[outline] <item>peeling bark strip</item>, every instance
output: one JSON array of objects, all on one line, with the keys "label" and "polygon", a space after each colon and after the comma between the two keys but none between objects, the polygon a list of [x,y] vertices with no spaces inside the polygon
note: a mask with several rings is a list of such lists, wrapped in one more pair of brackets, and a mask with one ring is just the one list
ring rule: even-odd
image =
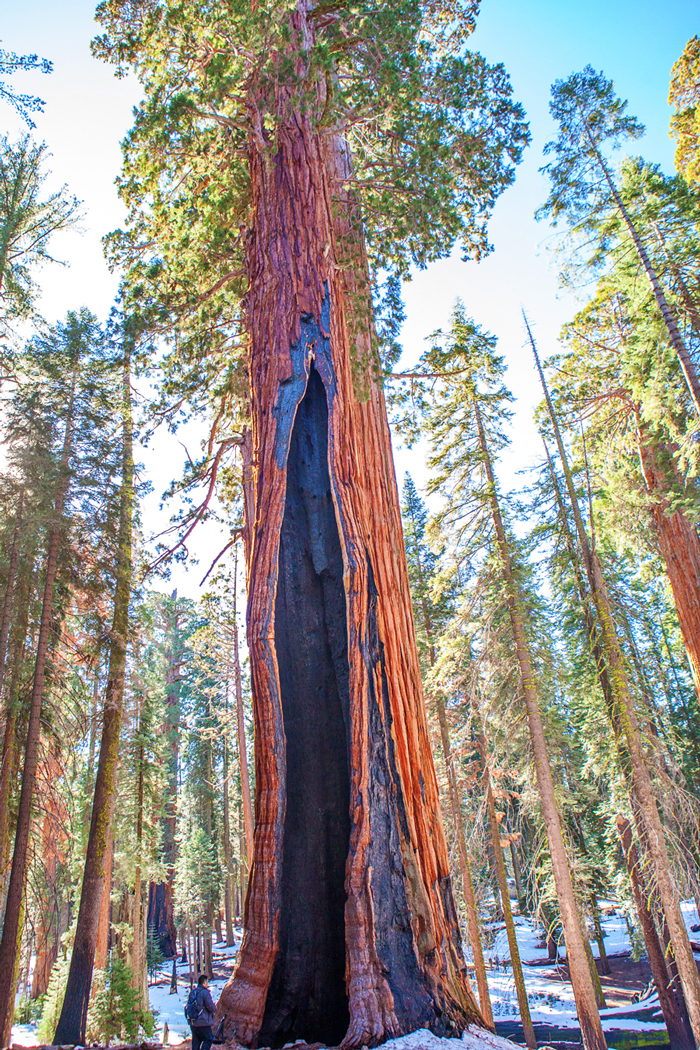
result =
[{"label": "peeling bark strip", "polygon": [[[247,247],[254,502],[249,569],[248,629],[256,740],[256,822],[244,937],[238,969],[220,997],[219,1012],[227,1015],[226,1035],[248,1045],[343,1037],[345,1047],[370,1046],[423,1025],[440,1035],[460,1035],[469,1023],[483,1024],[468,985],[451,889],[447,854],[423,702],[396,484],[383,396],[371,375],[369,322],[357,318],[356,303],[368,295],[367,267],[353,203],[342,182],[349,172],[348,146],[339,138],[314,132],[311,104],[300,110],[297,90],[278,88],[275,101],[278,120],[273,142],[251,142],[252,218]],[[321,991],[346,1011],[336,1033],[317,1027],[316,1007],[301,996],[310,979],[311,931],[295,954],[286,910],[300,874],[290,869],[332,817],[337,825],[325,858],[331,881],[320,938],[333,959]],[[309,711],[298,679],[290,692],[289,670],[301,662],[304,691],[315,685],[308,669],[315,661],[320,710]],[[331,762],[332,778],[312,800],[322,812],[310,820],[308,793],[318,778],[317,762]],[[302,2],[291,17],[293,31],[306,41],[311,33]],[[325,741],[326,756],[310,755],[310,743],[313,733]],[[342,894],[337,875],[341,836],[344,842]],[[299,827],[300,804],[291,787],[304,793],[305,820]],[[325,393],[327,454],[320,446]],[[303,565],[288,560],[295,546],[303,552]],[[305,879],[298,896],[319,890]],[[310,905],[311,898],[294,902],[298,913]],[[355,396],[360,376],[366,399]],[[345,906],[342,924],[338,916],[339,897]]]}]

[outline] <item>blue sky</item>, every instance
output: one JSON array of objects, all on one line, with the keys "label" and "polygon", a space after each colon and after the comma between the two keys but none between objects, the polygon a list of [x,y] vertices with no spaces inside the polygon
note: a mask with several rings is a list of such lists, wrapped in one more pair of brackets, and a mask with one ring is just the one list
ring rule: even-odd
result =
[{"label": "blue sky", "polygon": [[[572,297],[560,295],[547,227],[534,222],[533,212],[547,194],[546,181],[538,174],[543,146],[554,130],[547,112],[550,84],[589,63],[614,79],[618,93],[629,100],[631,110],[647,127],[647,136],[633,145],[634,151],[672,171],[673,147],[668,134],[669,111],[667,99],[670,68],[700,24],[698,1],[672,0],[663,5],[649,0],[581,0],[577,4],[547,0],[485,0],[471,45],[493,62],[503,62],[530,120],[533,140],[514,184],[498,202],[491,228],[494,253],[483,264],[462,264],[456,257],[432,265],[405,287],[407,318],[403,334],[407,362],[421,353],[426,335],[446,323],[455,298],[460,295],[475,320],[499,337],[499,347],[509,364],[508,382],[517,398],[512,448],[499,465],[504,487],[520,484],[517,473],[539,457],[539,443],[530,418],[540,395],[525,347],[520,308],[527,308],[544,357],[556,351],[557,333],[577,308]],[[124,215],[113,184],[120,165],[119,141],[130,124],[131,108],[138,98],[138,85],[130,80],[116,80],[110,68],[90,57],[89,41],[96,31],[91,0],[0,0],[0,31],[5,49],[37,53],[54,61],[53,75],[24,74],[14,77],[18,89],[35,92],[47,101],[45,113],[37,118],[37,136],[45,139],[52,154],[53,182],[66,183],[85,204],[84,234],[66,234],[54,245],[58,256],[71,262],[69,268],[47,268],[42,275],[44,316],[53,321],[70,309],[85,305],[105,317],[116,291],[116,277],[109,274],[101,256],[100,237],[120,224]],[[171,480],[162,463],[175,470],[182,450],[164,441],[144,457],[158,491]],[[396,449],[399,485],[405,469],[411,469],[420,485],[425,476],[419,455]],[[174,582],[194,597],[202,572],[177,570]],[[15,136],[22,128],[7,106],[0,108],[0,129]],[[206,562],[214,539],[202,536],[201,562]],[[158,503],[154,496],[146,510],[155,515]]]}]

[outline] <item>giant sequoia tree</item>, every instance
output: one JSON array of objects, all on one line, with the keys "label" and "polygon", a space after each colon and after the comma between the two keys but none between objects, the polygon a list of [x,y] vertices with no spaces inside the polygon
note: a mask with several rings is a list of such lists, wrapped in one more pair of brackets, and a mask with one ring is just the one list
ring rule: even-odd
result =
[{"label": "giant sequoia tree", "polygon": [[457,243],[476,257],[488,250],[484,225],[495,196],[507,184],[528,135],[505,73],[464,48],[476,11],[470,3],[398,1],[347,8],[331,3],[203,4],[106,0],[99,13],[108,33],[95,47],[118,63],[134,65],[147,93],[127,142],[123,194],[131,209],[130,231],[112,242],[129,261],[144,302],[180,323],[179,366],[194,392],[192,354],[236,354],[233,336],[245,333],[253,464],[248,629],[256,729],[256,825],[244,940],[237,971],[220,999],[230,1037],[277,1046],[298,1038],[359,1046],[426,1025],[438,1034],[458,1034],[479,1015],[466,980],[422,698],[398,501],[372,316],[373,273],[379,268],[400,273],[444,254]]}]

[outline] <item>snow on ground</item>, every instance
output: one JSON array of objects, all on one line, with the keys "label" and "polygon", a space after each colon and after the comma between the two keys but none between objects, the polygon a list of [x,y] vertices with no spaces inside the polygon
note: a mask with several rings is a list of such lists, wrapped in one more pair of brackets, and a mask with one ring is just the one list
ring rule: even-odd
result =
[{"label": "snow on ground", "polygon": [[438,1050],[483,1050],[511,1050],[516,1044],[478,1028],[471,1026],[460,1040],[436,1037],[426,1029],[421,1029],[409,1035],[388,1041],[383,1045],[382,1050]]},{"label": "snow on ground", "polygon": [[[542,946],[543,932],[525,917],[515,917],[516,933],[533,1022],[567,1027],[576,1025],[576,1012],[571,984],[552,979],[550,967],[526,966],[527,961],[544,958],[546,951]],[[156,1020],[155,1037],[160,1040],[167,1022],[169,1044],[174,1046],[190,1036],[189,1027],[183,1014],[189,990],[189,963],[177,963],[178,992],[169,994],[172,963],[166,962],[156,980],[149,988],[150,1005]],[[493,943],[486,951],[488,982],[495,1021],[520,1020],[505,929],[493,927],[496,931]],[[607,954],[611,955],[631,950],[629,935],[624,916],[612,901],[599,901]],[[425,1029],[386,1043],[387,1050],[455,1050],[456,1040],[439,1039]],[[659,1025],[625,1017],[624,1021],[618,1019],[618,1014],[629,1012],[629,1007],[601,1011],[605,1029],[618,1028],[645,1031],[659,1031]],[[496,1050],[514,1046],[509,1042],[474,1028],[465,1035],[460,1045],[471,1050]],[[230,971],[240,948],[241,933],[236,931],[236,944],[228,948],[224,943],[214,944],[214,969]],[[14,1025],[12,1031],[12,1044],[24,1047],[36,1046],[35,1025]],[[682,902],[682,911],[690,936],[700,941],[700,933],[692,933],[691,927],[700,922],[694,901]],[[213,999],[217,999],[228,978],[221,975],[210,982]],[[594,956],[598,956],[597,943],[591,941]],[[559,949],[560,958],[566,957],[563,945]],[[644,1005],[653,1005],[656,999],[649,999]]]},{"label": "snow on ground", "polygon": [[[149,986],[150,1006],[156,1021],[156,1034],[160,1040],[165,1022],[168,1024],[168,1042],[172,1045],[179,1044],[182,1040],[190,1037],[190,1030],[184,1015],[184,1010],[190,990],[189,980],[190,974],[189,963],[177,963],[178,985],[177,993],[170,993],[171,962],[167,962],[162,966],[160,982]],[[227,946],[225,942],[213,944],[214,970],[218,970],[217,964],[224,960],[231,961],[237,957],[241,939],[240,932],[235,931],[235,945]],[[208,983],[213,998],[216,1002],[228,978],[214,978]],[[194,980],[199,976],[195,971]]]}]

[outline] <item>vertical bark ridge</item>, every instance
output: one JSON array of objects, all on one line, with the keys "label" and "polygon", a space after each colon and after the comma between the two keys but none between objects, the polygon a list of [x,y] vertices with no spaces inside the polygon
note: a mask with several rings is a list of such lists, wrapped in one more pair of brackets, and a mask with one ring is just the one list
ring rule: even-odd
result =
[{"label": "vertical bark ridge", "polygon": [[[325,389],[328,417],[328,473],[342,556],[349,677],[350,837],[345,876],[345,986],[350,1010],[345,1047],[369,1045],[424,1025],[441,1035],[460,1034],[469,1023],[483,1023],[468,986],[451,886],[447,853],[423,701],[388,424],[381,390],[372,377],[369,321],[355,305],[368,291],[367,266],[344,181],[349,171],[348,146],[330,132],[323,137],[313,128],[310,110],[298,111],[293,94],[280,89],[273,150],[250,143],[252,218],[247,247],[254,517],[250,530],[248,629],[256,740],[256,795],[253,861],[246,904],[246,930],[236,973],[222,993],[218,1010],[228,1016],[226,1034],[252,1046],[259,1040],[270,984],[280,948],[280,904],[282,900],[287,764],[283,703],[275,632],[277,583],[287,484],[287,464],[294,421],[313,365]],[[291,16],[293,32],[310,32],[302,2]],[[341,266],[351,243],[351,264]]]}]

